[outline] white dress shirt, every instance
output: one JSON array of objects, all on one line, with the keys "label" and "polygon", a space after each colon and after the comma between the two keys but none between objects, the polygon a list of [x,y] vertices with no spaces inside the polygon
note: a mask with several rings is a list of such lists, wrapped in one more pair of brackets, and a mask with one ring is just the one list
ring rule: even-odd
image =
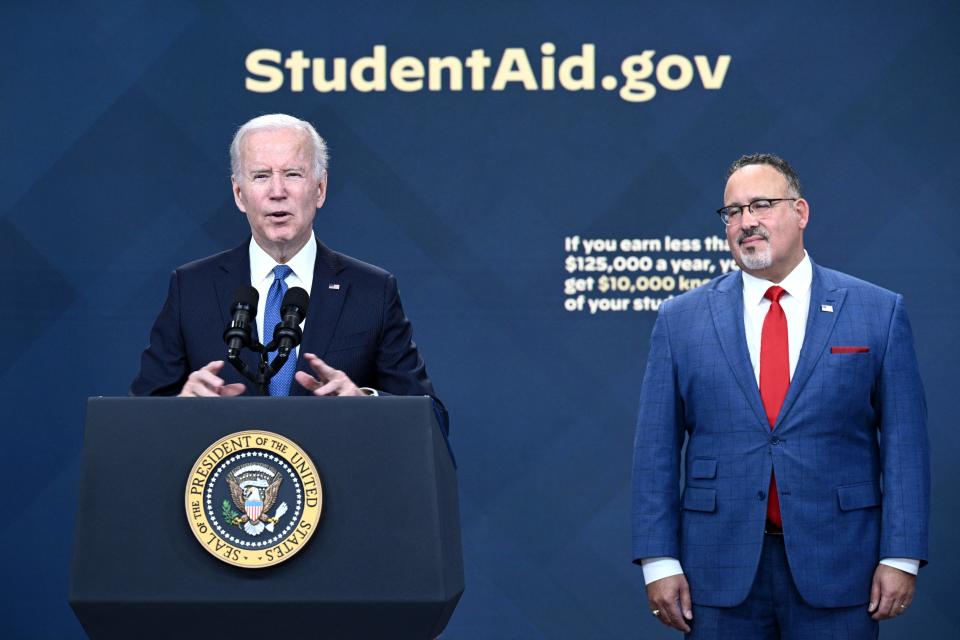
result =
[{"label": "white dress shirt", "polygon": [[[804,339],[810,303],[812,280],[812,266],[809,256],[805,254],[800,263],[778,285],[786,291],[779,300],[787,321],[790,377],[792,381]],[[760,372],[760,353],[763,322],[772,302],[763,295],[775,283],[741,272],[743,283],[744,327],[747,345],[756,380],[759,388]]]},{"label": "white dress shirt", "polygon": [[[258,290],[259,298],[256,320],[261,343],[266,344],[272,339],[273,326],[268,329],[264,327],[265,307],[268,294],[275,281],[273,270],[278,264],[253,238],[249,244],[250,274],[251,285]],[[301,250],[286,263],[293,272],[284,280],[289,287],[302,287],[310,296],[317,252],[317,244],[312,230],[310,238]],[[298,350],[294,350],[289,357],[296,359]],[[303,331],[305,324],[305,318],[300,327]]]},{"label": "white dress shirt", "polygon": [[[748,350],[758,386],[760,378],[760,353],[762,324],[772,302],[763,296],[768,289],[776,284],[786,290],[779,300],[787,321],[790,376],[792,380],[798,361],[803,343],[810,305],[813,271],[809,256],[806,252],[800,263],[778,284],[741,272],[743,282],[744,328]],[[669,576],[683,573],[680,562],[673,557],[654,557],[641,560],[646,584]],[[907,558],[883,558],[880,563],[917,575],[919,567],[919,560]]]}]

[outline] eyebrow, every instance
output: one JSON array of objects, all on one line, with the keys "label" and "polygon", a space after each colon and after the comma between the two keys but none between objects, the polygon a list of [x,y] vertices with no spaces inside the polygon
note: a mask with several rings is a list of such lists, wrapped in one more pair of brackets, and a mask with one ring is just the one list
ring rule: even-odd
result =
[{"label": "eyebrow", "polygon": [[[259,168],[253,168],[248,170],[249,175],[254,175],[262,173],[273,173],[272,169],[264,167]],[[307,168],[299,166],[291,166],[289,167],[282,167],[279,171],[284,173],[292,171],[296,171],[305,173]]]},{"label": "eyebrow", "polygon": [[763,200],[768,200],[789,199],[787,198],[778,198],[770,196],[760,196],[751,198],[745,203],[734,203],[726,205],[722,208],[733,207],[743,207],[755,202]]}]

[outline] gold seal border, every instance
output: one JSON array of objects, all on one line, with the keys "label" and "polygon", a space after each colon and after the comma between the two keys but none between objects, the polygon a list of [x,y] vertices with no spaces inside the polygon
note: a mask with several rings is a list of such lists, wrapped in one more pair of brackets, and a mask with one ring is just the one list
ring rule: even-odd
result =
[{"label": "gold seal border", "polygon": [[[205,550],[221,561],[241,568],[254,569],[275,566],[290,559],[304,547],[316,530],[322,509],[323,495],[321,478],[315,465],[303,448],[282,435],[262,430],[245,430],[224,436],[209,446],[190,468],[185,494],[185,508],[189,528]],[[218,536],[208,519],[204,506],[207,484],[215,468],[226,458],[247,450],[263,450],[282,458],[289,464],[300,480],[303,491],[303,513],[295,529],[282,541],[272,546],[254,550],[237,547]],[[223,449],[223,454],[208,464],[203,463],[219,449]]]}]

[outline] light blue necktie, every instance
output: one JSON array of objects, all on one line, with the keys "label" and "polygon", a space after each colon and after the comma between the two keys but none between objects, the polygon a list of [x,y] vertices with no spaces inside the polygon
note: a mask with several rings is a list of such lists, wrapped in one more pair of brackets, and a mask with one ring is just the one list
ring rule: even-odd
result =
[{"label": "light blue necktie", "polygon": [[[292,269],[286,265],[277,265],[273,270],[275,280],[269,291],[265,304],[264,329],[261,339],[265,345],[272,340],[274,329],[281,321],[280,313],[282,300],[288,288],[285,279],[292,273]],[[274,375],[269,384],[269,396],[288,396],[294,376],[296,364],[296,351],[292,350],[289,358],[282,368]],[[276,351],[269,354],[269,360],[271,364],[277,355]]]}]

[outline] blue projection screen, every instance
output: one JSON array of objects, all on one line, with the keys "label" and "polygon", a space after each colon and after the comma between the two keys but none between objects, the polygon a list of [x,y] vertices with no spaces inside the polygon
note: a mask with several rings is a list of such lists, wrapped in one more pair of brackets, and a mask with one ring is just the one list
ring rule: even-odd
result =
[{"label": "blue projection screen", "polygon": [[63,3],[8,6],[0,30],[6,44],[2,75],[3,171],[0,175],[0,312],[8,346],[0,367],[10,513],[0,526],[6,555],[0,592],[0,625],[11,638],[78,638],[84,635],[67,602],[86,397],[126,395],[175,266],[241,244],[249,231],[231,196],[227,148],[236,127],[259,113],[286,112],[312,121],[330,145],[329,195],[315,222],[316,234],[327,246],[394,272],[432,381],[451,414],[451,442],[459,467],[466,591],[443,638],[675,638],[648,613],[641,569],[630,562],[630,474],[638,391],[658,305],[732,268],[719,218],[726,167],[743,153],[779,153],[797,169],[812,209],[805,245],[815,261],[905,295],[928,400],[933,474],[931,556],[909,616],[880,625],[884,638],[943,638],[960,636],[960,618],[952,597],[958,572],[955,493],[960,487],[960,442],[949,408],[960,355],[960,305],[951,285],[960,272],[960,164],[955,153],[960,139],[960,6],[955,2],[872,3],[552,2],[506,3]]}]

